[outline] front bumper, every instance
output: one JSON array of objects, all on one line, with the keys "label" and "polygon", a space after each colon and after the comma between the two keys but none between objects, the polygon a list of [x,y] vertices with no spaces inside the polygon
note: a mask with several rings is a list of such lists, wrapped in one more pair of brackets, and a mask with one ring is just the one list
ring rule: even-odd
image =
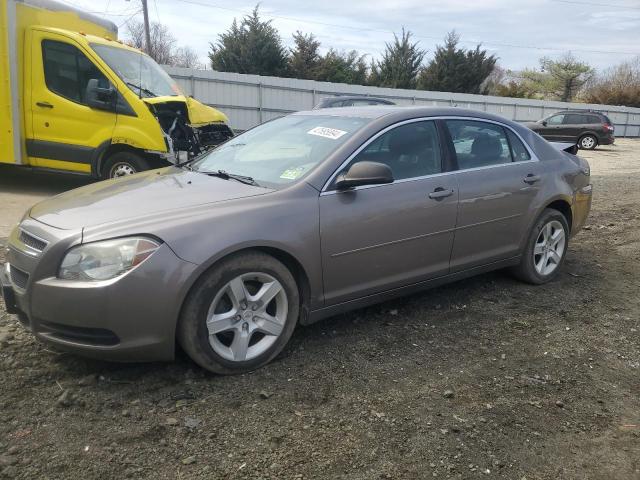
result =
[{"label": "front bumper", "polygon": [[[178,258],[165,243],[141,265],[115,280],[96,282],[83,282],[63,280],[56,277],[56,271],[64,253],[68,248],[59,249],[55,240],[42,232],[51,228],[40,224],[38,234],[51,242],[37,258],[22,251],[16,233],[9,238],[8,268],[4,267],[0,278],[7,311],[18,314],[21,320],[39,340],[75,353],[111,361],[149,361],[173,359],[175,347],[175,330],[182,297],[182,288],[196,266]],[[19,285],[9,272],[12,268],[28,276]],[[27,229],[36,221],[30,220]],[[63,239],[58,243],[68,243]]]}]

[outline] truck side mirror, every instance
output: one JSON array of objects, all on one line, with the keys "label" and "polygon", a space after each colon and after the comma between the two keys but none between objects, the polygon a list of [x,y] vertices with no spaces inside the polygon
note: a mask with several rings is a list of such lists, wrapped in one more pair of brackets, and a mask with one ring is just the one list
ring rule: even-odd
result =
[{"label": "truck side mirror", "polygon": [[103,88],[98,86],[98,79],[90,79],[86,87],[85,98],[87,105],[92,108],[111,111],[115,111],[116,90],[111,86],[108,88]]}]

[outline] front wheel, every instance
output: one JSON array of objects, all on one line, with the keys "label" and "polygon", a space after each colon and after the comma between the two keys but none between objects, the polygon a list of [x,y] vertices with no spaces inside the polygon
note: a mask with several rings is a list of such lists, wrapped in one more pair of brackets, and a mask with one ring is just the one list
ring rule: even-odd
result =
[{"label": "front wheel", "polygon": [[578,146],[582,149],[588,150],[592,150],[597,146],[598,142],[596,137],[592,135],[584,135],[579,139]]},{"label": "front wheel", "polygon": [[567,221],[564,215],[555,209],[546,209],[536,222],[531,232],[521,259],[520,265],[514,269],[515,275],[523,281],[534,284],[543,284],[549,282],[557,276],[564,261],[568,245],[569,229]]},{"label": "front wheel", "polygon": [[293,276],[286,266],[271,256],[260,252],[251,252],[232,256],[224,260],[203,276],[192,289],[185,303],[178,327],[178,341],[187,354],[202,367],[217,374],[237,374],[255,370],[270,362],[285,346],[292,334],[299,316],[300,300],[297,285]]},{"label": "front wheel", "polygon": [[101,174],[101,178],[102,180],[117,178],[137,173],[149,169],[150,167],[149,163],[141,156],[133,152],[125,151],[117,152],[109,156],[104,163]]}]

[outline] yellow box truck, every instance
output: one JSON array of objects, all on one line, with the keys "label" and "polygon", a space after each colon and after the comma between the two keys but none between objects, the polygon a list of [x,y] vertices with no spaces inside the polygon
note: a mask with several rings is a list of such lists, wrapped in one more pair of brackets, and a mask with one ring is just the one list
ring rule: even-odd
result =
[{"label": "yellow box truck", "polygon": [[233,135],[224,114],[185,95],[164,70],[150,56],[117,40],[117,28],[113,23],[53,0],[0,0],[0,162],[37,168],[86,174],[101,178],[112,178],[176,162],[180,159],[195,155]]}]

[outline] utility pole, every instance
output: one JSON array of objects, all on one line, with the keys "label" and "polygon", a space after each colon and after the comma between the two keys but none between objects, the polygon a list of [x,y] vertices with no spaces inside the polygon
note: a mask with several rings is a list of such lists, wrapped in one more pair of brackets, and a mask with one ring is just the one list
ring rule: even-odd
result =
[{"label": "utility pole", "polygon": [[145,37],[145,41],[146,53],[151,56],[151,43],[150,36],[149,17],[148,13],[147,0],[142,0],[142,5],[144,21]]}]

